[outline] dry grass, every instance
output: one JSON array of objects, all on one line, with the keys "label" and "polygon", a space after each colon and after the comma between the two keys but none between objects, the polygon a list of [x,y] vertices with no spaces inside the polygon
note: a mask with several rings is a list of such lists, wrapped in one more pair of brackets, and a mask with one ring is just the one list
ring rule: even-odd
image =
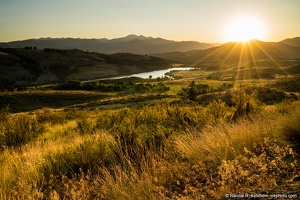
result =
[{"label": "dry grass", "polygon": [[[299,143],[288,139],[298,135],[300,106],[300,102],[286,102],[247,117],[243,117],[234,122],[212,114],[213,106],[204,109],[201,105],[184,103],[172,105],[166,101],[158,101],[147,106],[109,110],[101,110],[77,112],[73,111],[65,111],[57,112],[49,110],[40,111],[32,116],[37,118],[44,127],[44,131],[37,137],[17,148],[9,148],[4,145],[0,155],[0,199],[7,199],[222,199],[226,193],[259,193],[263,192],[270,193],[278,192],[283,193],[299,193],[299,161],[297,155],[297,147]],[[218,102],[224,111],[231,112],[231,109]],[[1,125],[1,131],[5,125],[5,120]],[[13,120],[15,116],[9,116],[9,120]]]}]

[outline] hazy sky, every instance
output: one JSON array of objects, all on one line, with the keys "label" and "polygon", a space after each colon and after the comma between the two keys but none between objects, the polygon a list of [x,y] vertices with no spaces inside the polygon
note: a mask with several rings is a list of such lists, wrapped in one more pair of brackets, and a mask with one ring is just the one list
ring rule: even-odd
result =
[{"label": "hazy sky", "polygon": [[265,30],[265,41],[278,41],[290,37],[300,36],[300,0],[0,0],[0,42],[45,37],[101,38],[110,38],[123,37],[129,34],[133,34],[156,37],[160,37],[179,41],[186,40],[193,40],[201,42],[226,42],[225,32],[230,23],[240,17],[254,17],[262,23]]}]

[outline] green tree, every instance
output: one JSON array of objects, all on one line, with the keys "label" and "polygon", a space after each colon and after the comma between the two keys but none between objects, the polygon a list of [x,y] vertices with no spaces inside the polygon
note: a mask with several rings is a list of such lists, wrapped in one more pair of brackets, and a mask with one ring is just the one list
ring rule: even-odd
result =
[{"label": "green tree", "polygon": [[56,88],[56,89],[67,90],[79,90],[83,89],[82,86],[82,82],[80,80],[76,79],[71,79],[69,80],[65,83],[59,84]]}]

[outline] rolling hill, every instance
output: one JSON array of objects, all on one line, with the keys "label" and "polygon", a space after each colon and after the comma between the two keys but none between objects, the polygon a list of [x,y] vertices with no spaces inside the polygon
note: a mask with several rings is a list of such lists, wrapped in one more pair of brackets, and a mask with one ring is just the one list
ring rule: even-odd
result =
[{"label": "rolling hill", "polygon": [[139,36],[133,34],[122,38],[108,39],[105,38],[101,39],[60,38],[48,38],[32,39],[19,41],[15,41],[4,43],[0,43],[0,47],[11,48],[23,48],[27,46],[34,46],[40,49],[46,48],[65,49],[78,49],[92,51],[94,52],[110,54],[115,53],[126,53],[143,54],[158,53],[176,51],[182,52],[192,50],[212,48],[211,47],[219,45],[220,44],[201,43],[194,41],[183,41],[179,42],[160,38],[146,37],[141,35]]},{"label": "rolling hill", "polygon": [[253,40],[247,43],[239,42],[232,42],[224,44],[220,46],[208,49],[202,50],[196,50],[184,52],[173,52],[157,54],[151,54],[154,56],[160,57],[165,59],[172,60],[177,62],[197,65],[198,64],[212,64],[212,63],[220,65],[221,64],[236,64],[240,63],[241,65],[250,64],[254,65],[258,62],[265,61],[279,62],[286,61],[300,61],[300,47],[298,43],[299,38],[295,38],[294,40],[287,40],[279,42],[265,42],[257,40]]},{"label": "rolling hill", "polygon": [[48,48],[43,50],[33,49],[0,48],[0,82],[5,85],[22,84],[45,84],[60,81],[64,81],[71,78],[76,78],[82,80],[101,78],[138,73],[169,68],[173,64],[169,61],[159,58],[151,56],[126,53],[108,54],[93,53],[80,50],[61,50]]},{"label": "rolling hill", "polygon": [[296,37],[294,38],[290,38],[280,41],[280,43],[286,44],[294,46],[300,46],[300,37]]}]

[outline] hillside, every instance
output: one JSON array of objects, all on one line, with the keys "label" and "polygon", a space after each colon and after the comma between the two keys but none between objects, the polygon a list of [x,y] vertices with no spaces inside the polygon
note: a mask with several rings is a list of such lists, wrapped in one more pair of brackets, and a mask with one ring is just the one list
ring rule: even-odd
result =
[{"label": "hillside", "polygon": [[122,38],[108,39],[104,38],[100,39],[59,38],[48,38],[32,39],[20,41],[15,41],[4,43],[0,43],[0,47],[20,48],[24,48],[26,46],[34,46],[40,49],[46,48],[65,49],[76,49],[87,50],[96,52],[109,54],[116,53],[124,53],[122,52],[140,54],[158,53],[175,51],[179,51],[181,52],[199,49],[206,49],[220,44],[201,43],[194,41],[181,41],[181,42],[157,38],[133,35],[129,35]]},{"label": "hillside", "polygon": [[194,64],[201,63],[199,64],[207,63],[228,64],[237,63],[241,62],[241,65],[248,64],[255,65],[259,61],[277,61],[279,62],[283,60],[300,60],[300,46],[288,44],[288,42],[263,42],[258,40],[254,40],[247,43],[238,42],[234,43],[233,42],[227,43],[218,47],[214,47],[209,49],[202,50],[198,50],[183,52],[173,52],[158,54],[152,54],[162,58],[179,62],[184,63]]},{"label": "hillside", "polygon": [[296,37],[294,38],[290,38],[280,41],[280,43],[286,44],[294,46],[300,46],[300,37]]},{"label": "hillside", "polygon": [[171,62],[163,59],[150,56],[125,53],[113,54],[110,55],[88,52],[80,50],[62,50],[52,49],[36,50],[31,48],[27,49],[0,48],[0,78],[4,85],[19,84],[43,84],[66,80],[70,78],[75,78],[83,80],[88,79],[100,78],[131,74],[156,70],[170,68]]}]

